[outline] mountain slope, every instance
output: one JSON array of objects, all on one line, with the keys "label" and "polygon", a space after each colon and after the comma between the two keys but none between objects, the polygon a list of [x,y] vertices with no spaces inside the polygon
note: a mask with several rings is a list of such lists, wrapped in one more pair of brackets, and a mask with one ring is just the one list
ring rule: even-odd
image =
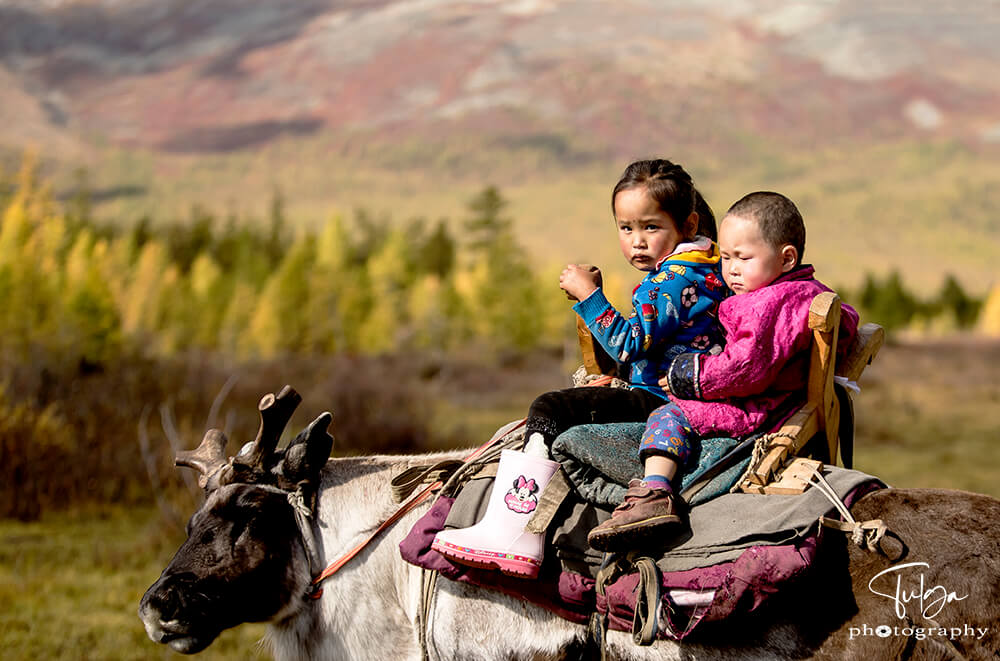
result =
[{"label": "mountain slope", "polygon": [[773,0],[739,3],[708,0],[595,2],[408,0],[377,2],[226,0],[209,3],[151,0],[88,2],[0,1],[0,66],[17,90],[36,99],[53,130],[103,137],[116,144],[185,152],[230,150],[264,143],[281,134],[308,135],[326,130],[342,136],[357,131],[445,139],[451,129],[515,136],[548,132],[582,134],[613,154],[634,153],[652,133],[682,144],[724,146],[733,132],[807,145],[836,140],[888,138],[931,133],[976,142],[1000,139],[1000,79],[994,74],[1000,53],[996,4],[982,1],[942,8],[939,3],[871,3],[861,0],[816,4]]}]

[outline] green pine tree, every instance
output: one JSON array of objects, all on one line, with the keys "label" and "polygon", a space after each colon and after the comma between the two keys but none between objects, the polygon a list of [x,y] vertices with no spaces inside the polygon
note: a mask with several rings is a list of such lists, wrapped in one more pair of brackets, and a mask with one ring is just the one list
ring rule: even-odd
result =
[{"label": "green pine tree", "polygon": [[491,185],[486,187],[466,203],[470,214],[466,219],[464,225],[470,250],[477,253],[489,252],[494,244],[512,232],[512,222],[510,218],[502,215],[503,210],[507,207],[508,203],[497,188]]},{"label": "green pine tree", "polygon": [[936,301],[937,308],[952,316],[957,326],[964,329],[974,326],[978,317],[982,302],[968,296],[954,275],[949,273],[946,277]]}]

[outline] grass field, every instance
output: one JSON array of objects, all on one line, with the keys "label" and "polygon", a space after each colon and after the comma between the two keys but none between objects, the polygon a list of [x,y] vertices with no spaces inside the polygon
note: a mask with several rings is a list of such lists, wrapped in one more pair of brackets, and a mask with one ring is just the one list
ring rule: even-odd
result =
[{"label": "grass field", "polygon": [[[109,506],[103,509],[53,514],[29,524],[0,520],[0,651],[6,660],[139,660],[180,658],[175,652],[150,642],[136,613],[142,593],[155,579],[183,538],[183,530],[163,523],[158,512],[150,508],[127,510]],[[256,658],[257,641],[263,636],[265,625],[247,625],[224,633],[200,659],[229,660]]]},{"label": "grass field", "polygon": [[[167,522],[152,508],[125,510],[111,505],[102,509],[47,514],[35,524],[0,520],[0,647],[4,661],[56,659],[178,659],[173,652],[149,642],[136,615],[138,601],[183,539],[181,526]],[[1000,498],[1000,343],[970,338],[957,338],[933,343],[901,341],[887,345],[861,382],[863,393],[856,399],[859,423],[855,466],[900,487],[934,486],[980,491]],[[435,418],[450,425],[448,438],[467,438],[469,445],[478,445],[494,428],[521,415],[535,393],[568,385],[566,361],[556,355],[510,360],[503,366],[486,367],[465,363],[447,367],[432,385],[440,407]],[[258,648],[264,625],[246,625],[227,632],[199,658],[208,659],[268,658]]]},{"label": "grass field", "polygon": [[892,486],[942,487],[969,490],[1000,497],[1000,342],[969,337],[930,342],[918,341],[897,343],[886,347],[862,379],[862,393],[855,399],[858,418],[855,468],[881,476]]}]

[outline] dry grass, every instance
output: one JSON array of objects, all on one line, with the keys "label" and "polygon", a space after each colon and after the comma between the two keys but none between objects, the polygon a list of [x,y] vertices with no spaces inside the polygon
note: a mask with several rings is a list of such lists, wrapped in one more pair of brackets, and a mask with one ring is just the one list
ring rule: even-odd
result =
[{"label": "dry grass", "polygon": [[956,337],[937,341],[903,341],[886,346],[862,379],[862,394],[856,398],[858,418],[856,468],[881,476],[894,486],[944,487],[976,491],[1000,497],[1000,341],[971,337]]}]

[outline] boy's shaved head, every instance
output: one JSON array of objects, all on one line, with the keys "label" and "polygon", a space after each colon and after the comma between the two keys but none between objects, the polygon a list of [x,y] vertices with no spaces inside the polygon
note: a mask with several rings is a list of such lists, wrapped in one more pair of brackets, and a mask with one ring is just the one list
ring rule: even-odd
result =
[{"label": "boy's shaved head", "polygon": [[763,239],[777,250],[788,243],[797,249],[799,264],[803,259],[805,241],[805,229],[802,217],[795,204],[787,197],[778,193],[766,191],[758,191],[746,195],[731,206],[726,214],[756,221]]}]

